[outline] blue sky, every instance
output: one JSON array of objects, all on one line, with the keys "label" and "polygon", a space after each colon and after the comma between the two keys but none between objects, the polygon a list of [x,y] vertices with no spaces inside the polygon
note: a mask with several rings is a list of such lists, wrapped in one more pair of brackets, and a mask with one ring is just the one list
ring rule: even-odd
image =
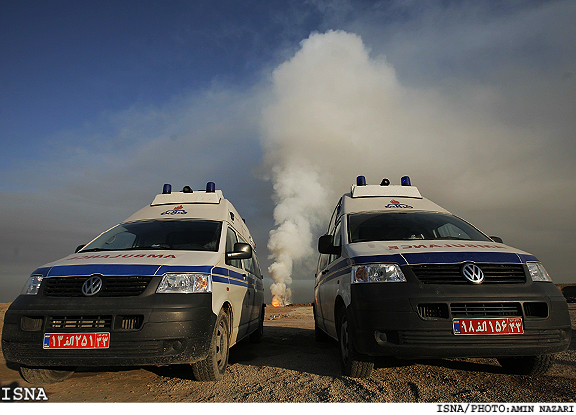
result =
[{"label": "blue sky", "polygon": [[281,223],[294,224],[300,242],[286,241],[286,247],[298,245],[302,249],[290,251],[293,302],[311,302],[315,255],[313,247],[338,196],[348,190],[358,173],[375,183],[388,176],[393,183],[408,173],[424,195],[513,246],[526,250],[541,258],[555,282],[576,282],[571,270],[571,256],[576,246],[576,164],[573,160],[576,152],[576,4],[572,1],[330,1],[85,1],[0,1],[0,173],[0,245],[0,301],[12,301],[34,268],[69,254],[74,248],[149,203],[165,182],[200,189],[213,180],[246,219],[252,231],[264,270],[270,265],[269,232]]}]

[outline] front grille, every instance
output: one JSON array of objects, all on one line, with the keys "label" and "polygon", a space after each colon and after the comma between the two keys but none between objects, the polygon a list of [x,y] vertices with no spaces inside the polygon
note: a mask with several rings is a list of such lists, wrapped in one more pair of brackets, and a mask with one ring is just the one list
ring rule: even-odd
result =
[{"label": "front grille", "polygon": [[471,318],[476,317],[522,317],[522,309],[520,303],[510,302],[512,303],[451,303],[450,308],[451,314],[453,318],[462,318],[467,317]]},{"label": "front grille", "polygon": [[47,326],[47,331],[54,330],[75,330],[98,329],[111,329],[112,316],[108,315],[109,316],[58,316],[48,317]]},{"label": "front grille", "polygon": [[[137,296],[143,293],[152,279],[152,276],[102,276],[102,290],[95,296],[108,297],[122,297]],[[83,297],[82,286],[89,277],[84,276],[82,277],[50,277],[46,278],[42,281],[43,287],[43,295],[51,297]]]},{"label": "front grille", "polygon": [[[421,265],[412,265],[411,268],[418,280],[425,284],[472,284],[461,273],[462,264],[425,264]],[[498,264],[487,263],[483,264],[477,264],[485,275],[482,284],[520,284],[526,281],[524,266],[521,264]]]},{"label": "front grille", "polygon": [[449,318],[449,314],[448,305],[444,303],[434,303],[430,304],[418,304],[418,310],[419,314],[422,318],[427,319],[443,318],[445,319]]}]

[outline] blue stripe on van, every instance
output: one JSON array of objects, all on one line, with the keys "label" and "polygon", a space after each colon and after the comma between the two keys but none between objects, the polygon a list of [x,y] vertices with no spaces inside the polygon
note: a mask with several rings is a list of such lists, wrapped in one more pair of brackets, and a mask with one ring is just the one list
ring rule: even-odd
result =
[{"label": "blue stripe on van", "polygon": [[126,264],[86,264],[84,265],[61,265],[52,267],[48,273],[47,277],[72,276],[88,276],[93,274],[108,275],[138,275],[151,276],[155,275],[160,265],[148,265]]},{"label": "blue stripe on van", "polygon": [[166,273],[190,272],[205,273],[211,273],[213,266],[171,266],[163,265],[157,270],[157,275],[162,275]]},{"label": "blue stripe on van", "polygon": [[229,284],[237,285],[241,286],[248,287],[248,284],[246,282],[234,279],[230,278],[232,279],[229,279]]},{"label": "blue stripe on van", "polygon": [[408,264],[447,263],[460,263],[468,261],[479,263],[520,263],[522,262],[519,256],[515,253],[497,252],[428,252],[424,253],[406,253],[401,255],[406,259]]},{"label": "blue stripe on van", "polygon": [[224,283],[228,283],[229,281],[228,277],[224,277],[216,274],[212,274],[212,281],[215,282]]},{"label": "blue stripe on van", "polygon": [[380,263],[397,263],[400,265],[405,265],[406,263],[405,259],[399,254],[392,254],[388,255],[382,255],[364,256],[360,256],[352,258],[352,262],[355,264]]},{"label": "blue stripe on van", "polygon": [[51,268],[52,267],[40,267],[42,268],[38,268],[30,275],[41,275],[44,277],[47,275]]},{"label": "blue stripe on van", "polygon": [[227,268],[219,267],[214,267],[212,271],[214,273],[212,274],[217,274],[228,277],[229,275],[229,271]]},{"label": "blue stripe on van", "polygon": [[529,254],[519,254],[519,258],[520,257],[522,262],[524,263],[528,261],[534,261],[539,262],[539,259],[533,255]]}]

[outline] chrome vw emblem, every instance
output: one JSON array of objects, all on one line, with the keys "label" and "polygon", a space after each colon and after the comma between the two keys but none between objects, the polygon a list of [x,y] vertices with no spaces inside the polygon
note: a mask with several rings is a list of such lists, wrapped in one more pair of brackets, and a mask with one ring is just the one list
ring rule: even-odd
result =
[{"label": "chrome vw emblem", "polygon": [[466,279],[475,284],[479,284],[483,282],[484,278],[484,275],[481,269],[476,264],[470,263],[466,263],[462,268],[462,274]]},{"label": "chrome vw emblem", "polygon": [[94,275],[93,275],[84,282],[82,286],[82,293],[86,296],[91,296],[96,294],[101,290],[102,286],[102,280],[100,276]]}]

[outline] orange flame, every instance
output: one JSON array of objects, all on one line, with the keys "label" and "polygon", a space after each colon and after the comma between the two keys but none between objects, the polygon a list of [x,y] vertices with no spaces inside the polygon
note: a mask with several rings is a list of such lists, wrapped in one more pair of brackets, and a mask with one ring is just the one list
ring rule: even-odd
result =
[{"label": "orange flame", "polygon": [[274,307],[280,307],[282,304],[282,302],[280,298],[276,296],[273,296],[273,298],[271,304]]}]

